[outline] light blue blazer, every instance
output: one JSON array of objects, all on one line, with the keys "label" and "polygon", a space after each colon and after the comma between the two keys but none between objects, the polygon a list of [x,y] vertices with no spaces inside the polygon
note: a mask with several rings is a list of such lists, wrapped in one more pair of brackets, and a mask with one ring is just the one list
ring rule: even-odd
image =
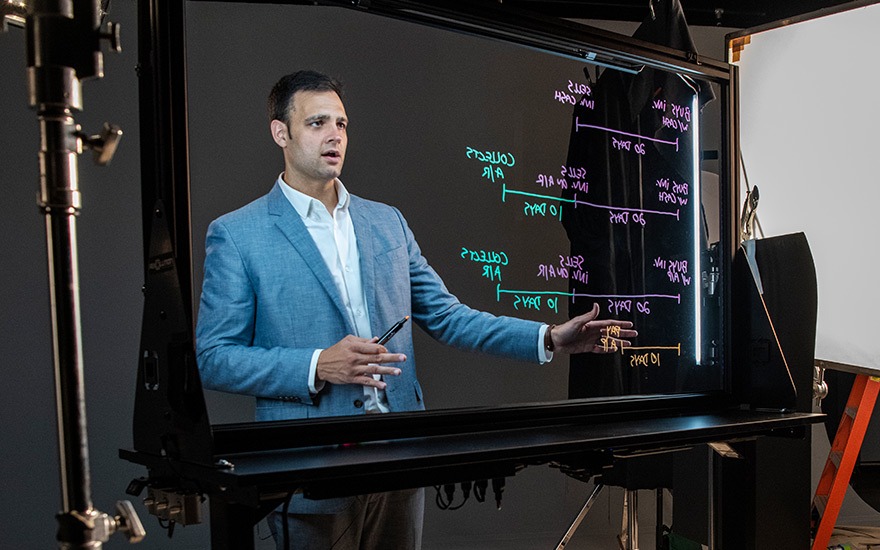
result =
[{"label": "light blue blazer", "polygon": [[[205,273],[198,317],[196,340],[198,363],[204,388],[256,396],[256,420],[275,420],[362,414],[363,386],[326,384],[317,395],[310,395],[307,377],[313,350],[330,347],[347,335],[356,333],[326,265],[300,217],[276,184],[267,195],[212,222],[207,233]],[[540,323],[478,312],[460,303],[425,260],[404,218],[394,207],[352,196],[349,208],[359,248],[361,273],[374,336],[380,334],[405,314],[436,340],[465,350],[475,350],[538,363],[537,342]],[[393,412],[424,409],[422,392],[417,379],[411,322],[386,345],[390,352],[407,354],[400,377],[386,377],[388,401]]]}]

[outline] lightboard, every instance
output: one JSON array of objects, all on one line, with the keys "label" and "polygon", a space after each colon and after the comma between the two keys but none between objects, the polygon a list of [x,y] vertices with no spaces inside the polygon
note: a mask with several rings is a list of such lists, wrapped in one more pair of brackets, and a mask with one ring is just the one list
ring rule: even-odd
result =
[{"label": "lightboard", "polygon": [[557,359],[545,366],[516,363],[445,348],[416,331],[416,363],[429,408],[557,401],[571,397],[711,391],[723,386],[721,281],[717,279],[718,252],[710,252],[704,209],[721,210],[717,197],[704,206],[700,182],[701,124],[720,132],[721,120],[702,121],[700,114],[710,82],[687,72],[590,51],[569,55],[338,8],[191,2],[186,8],[194,276],[198,296],[205,231],[211,220],[268,192],[283,167],[281,156],[269,135],[264,100],[276,78],[305,67],[335,75],[345,83],[350,142],[342,180],[352,193],[398,206],[408,221],[425,256],[460,301],[483,311],[558,324],[598,302],[602,316],[632,320],[641,334],[631,347],[600,358]]}]

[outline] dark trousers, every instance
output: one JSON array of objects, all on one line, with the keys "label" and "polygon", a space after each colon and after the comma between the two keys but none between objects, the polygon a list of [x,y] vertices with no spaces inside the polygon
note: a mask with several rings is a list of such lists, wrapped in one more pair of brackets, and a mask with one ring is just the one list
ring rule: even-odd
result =
[{"label": "dark trousers", "polygon": [[[421,545],[424,511],[424,488],[364,495],[351,499],[351,506],[335,514],[305,514],[289,513],[287,517],[290,550],[419,550]],[[269,514],[267,520],[278,550],[286,550],[283,534],[283,514],[277,510]]]}]

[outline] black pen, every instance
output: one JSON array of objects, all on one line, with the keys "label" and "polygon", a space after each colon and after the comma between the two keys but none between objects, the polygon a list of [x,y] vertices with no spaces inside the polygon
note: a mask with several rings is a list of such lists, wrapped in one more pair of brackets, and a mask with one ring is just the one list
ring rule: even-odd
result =
[{"label": "black pen", "polygon": [[379,339],[377,343],[383,345],[386,343],[400,330],[410,317],[408,315],[396,323],[383,334]]}]

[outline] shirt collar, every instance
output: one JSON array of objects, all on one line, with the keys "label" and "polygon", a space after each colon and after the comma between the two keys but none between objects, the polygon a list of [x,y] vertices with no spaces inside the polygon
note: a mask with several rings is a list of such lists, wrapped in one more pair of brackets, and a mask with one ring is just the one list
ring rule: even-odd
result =
[{"label": "shirt collar", "polygon": [[[320,201],[297,190],[288,185],[283,181],[283,173],[277,177],[276,183],[280,188],[282,192],[300,216],[302,218],[307,218],[314,208],[324,208]],[[336,209],[343,211],[347,211],[350,201],[350,195],[341,181],[337,178],[335,182],[338,199]]]}]

